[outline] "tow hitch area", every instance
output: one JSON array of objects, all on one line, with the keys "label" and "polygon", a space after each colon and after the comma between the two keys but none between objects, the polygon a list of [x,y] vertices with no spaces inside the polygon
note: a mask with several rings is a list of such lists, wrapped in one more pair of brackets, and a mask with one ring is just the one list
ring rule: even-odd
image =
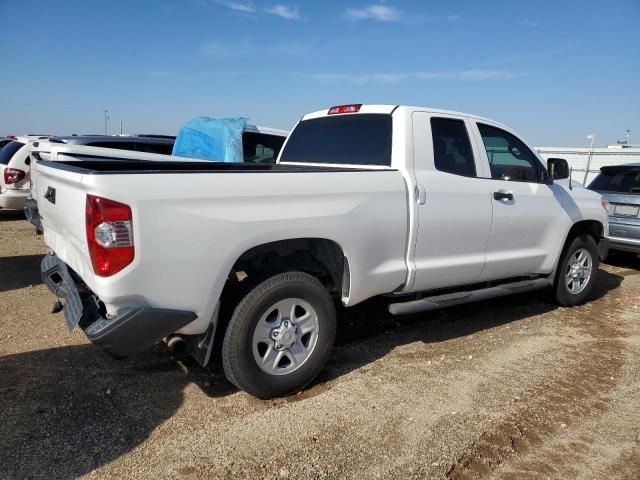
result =
[{"label": "tow hitch area", "polygon": [[[57,299],[52,308],[52,313],[56,313],[62,310],[64,314],[65,322],[70,332],[79,324],[83,317],[84,307],[76,286],[75,282],[71,276],[67,266],[54,255],[46,255],[43,259],[41,265],[41,270],[42,278],[44,282]],[[64,303],[59,302],[62,298]]]},{"label": "tow hitch area", "polygon": [[145,350],[157,342],[170,335],[185,325],[196,319],[195,312],[138,306],[128,309],[117,316],[105,318],[100,312],[96,295],[89,290],[79,291],[67,265],[54,255],[47,255],[42,259],[41,270],[43,281],[58,299],[62,298],[63,304],[58,300],[53,307],[62,308],[67,326],[71,331],[79,324],[88,339],[93,343],[103,348],[112,355],[118,357],[126,357]]}]

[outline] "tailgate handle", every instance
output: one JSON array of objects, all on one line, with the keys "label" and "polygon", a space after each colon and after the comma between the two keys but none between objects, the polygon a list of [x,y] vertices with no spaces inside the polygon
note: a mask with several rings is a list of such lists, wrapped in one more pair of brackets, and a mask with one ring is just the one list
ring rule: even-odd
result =
[{"label": "tailgate handle", "polygon": [[44,193],[44,198],[46,199],[53,204],[57,203],[56,202],[56,189],[52,187],[49,186],[45,194]]}]

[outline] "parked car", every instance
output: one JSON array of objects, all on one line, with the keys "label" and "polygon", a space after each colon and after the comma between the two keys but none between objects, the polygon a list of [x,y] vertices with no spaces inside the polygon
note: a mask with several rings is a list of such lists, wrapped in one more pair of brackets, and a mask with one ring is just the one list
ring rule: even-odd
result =
[{"label": "parked car", "polygon": [[640,163],[632,163],[623,165],[602,167],[599,174],[593,181],[588,188],[599,193],[609,201],[609,221],[611,249],[640,253]]},{"label": "parked car", "polygon": [[21,210],[24,206],[24,202],[29,192],[29,183],[28,174],[29,170],[28,159],[30,138],[26,136],[19,136],[4,145],[0,150],[0,208]]},{"label": "parked car", "polygon": [[[86,136],[57,137],[44,141],[33,142],[31,149],[31,161],[34,163],[41,160],[65,161],[65,151],[78,151],[71,147],[80,145],[100,149],[115,149],[164,155],[171,155],[175,137],[160,135],[113,136],[84,135]],[[243,133],[243,154],[245,162],[258,163],[274,163],[288,133],[287,131],[259,126],[247,125]],[[25,202],[24,207],[26,217],[36,228],[37,233],[41,233],[42,229],[37,202],[34,195],[30,194]],[[105,157],[111,155],[109,151],[90,150],[83,153],[87,156]],[[150,161],[168,159],[151,155],[144,159]],[[132,156],[119,154],[120,158],[142,158],[139,156]],[[184,161],[184,158],[174,157],[173,161]],[[55,158],[52,157],[52,151],[56,152]]]},{"label": "parked car", "polygon": [[177,162],[121,162],[115,154],[110,161],[37,162],[36,182],[45,240],[52,252],[42,262],[43,280],[64,303],[65,322],[70,329],[79,325],[91,341],[117,356],[128,356],[162,340],[184,346],[202,366],[209,363],[216,337],[221,339],[222,366],[229,381],[253,395],[267,398],[297,391],[313,380],[330,356],[336,327],[336,300],[348,308],[377,295],[388,301],[390,314],[401,315],[536,289],[552,288],[559,305],[572,306],[584,302],[594,285],[599,259],[607,251],[607,213],[600,194],[578,187],[569,188],[565,178],[568,166],[565,160],[549,159],[546,169],[536,152],[506,126],[474,115],[418,107],[347,104],[303,116],[288,138],[275,165]]}]

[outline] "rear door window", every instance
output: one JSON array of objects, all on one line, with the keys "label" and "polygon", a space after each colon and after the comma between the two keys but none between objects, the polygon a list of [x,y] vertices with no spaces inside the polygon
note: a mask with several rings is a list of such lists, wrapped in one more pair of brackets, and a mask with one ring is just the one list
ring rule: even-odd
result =
[{"label": "rear door window", "polygon": [[593,180],[588,189],[599,191],[603,191],[628,194],[640,194],[640,167],[634,168],[625,168],[619,167],[610,169],[606,168]]},{"label": "rear door window", "polygon": [[436,169],[440,171],[463,176],[472,177],[476,177],[476,171],[475,162],[469,138],[465,124],[463,120],[443,118],[431,118],[431,126],[433,141],[434,163]]},{"label": "rear door window", "polygon": [[16,141],[12,141],[4,146],[0,151],[0,164],[7,165],[15,153],[22,148],[26,144]]},{"label": "rear door window", "polygon": [[391,166],[392,116],[387,114],[358,114],[352,115],[329,116],[301,121],[293,131],[282,153],[280,162],[288,162]]}]

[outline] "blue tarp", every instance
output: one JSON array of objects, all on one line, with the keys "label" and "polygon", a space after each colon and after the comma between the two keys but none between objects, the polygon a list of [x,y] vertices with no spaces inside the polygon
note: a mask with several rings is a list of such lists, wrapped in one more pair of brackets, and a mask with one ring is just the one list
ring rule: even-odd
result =
[{"label": "blue tarp", "polygon": [[194,118],[182,127],[177,135],[172,154],[178,156],[232,163],[239,163],[244,162],[242,146],[242,135],[248,119],[241,117],[236,118],[218,119],[203,116]]}]

